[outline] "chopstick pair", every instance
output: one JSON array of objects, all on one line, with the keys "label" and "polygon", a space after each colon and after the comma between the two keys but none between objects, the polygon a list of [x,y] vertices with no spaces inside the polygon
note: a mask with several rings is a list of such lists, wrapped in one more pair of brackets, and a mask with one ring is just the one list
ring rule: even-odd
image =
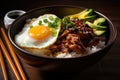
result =
[{"label": "chopstick pair", "polygon": [[[13,72],[15,77],[17,80],[27,80],[27,77],[25,76],[25,74],[22,68],[22,66],[20,64],[19,60],[18,59],[6,34],[4,28],[3,27],[0,27],[0,32],[1,32],[1,34],[3,37],[7,47],[8,47],[10,54],[8,52],[6,48],[4,43],[0,37],[0,44],[3,54],[5,57],[12,71]],[[14,59],[12,60],[12,59]],[[14,62],[13,61],[14,60]],[[10,56],[11,55],[11,56]],[[14,64],[15,63],[15,64]],[[6,79],[7,80],[7,79]]]},{"label": "chopstick pair", "polygon": [[2,40],[1,39],[0,37],[0,42],[3,53],[11,69],[14,74],[14,76],[15,76],[17,80],[21,80],[21,78],[12,60],[12,59],[9,54]]}]

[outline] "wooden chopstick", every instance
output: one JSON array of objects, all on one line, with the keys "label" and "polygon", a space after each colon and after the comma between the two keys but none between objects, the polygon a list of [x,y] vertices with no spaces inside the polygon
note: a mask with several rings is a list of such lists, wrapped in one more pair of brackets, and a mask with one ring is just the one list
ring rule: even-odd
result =
[{"label": "wooden chopstick", "polygon": [[4,57],[3,59],[3,54],[1,50],[1,46],[0,49],[0,62],[2,70],[3,76],[4,76],[4,80],[8,80],[8,75],[7,70],[5,64]]},{"label": "wooden chopstick", "polygon": [[15,77],[16,77],[17,80],[21,80],[21,78],[12,60],[3,42],[0,37],[0,45],[4,54],[5,57],[10,67],[13,72]]},{"label": "wooden chopstick", "polygon": [[19,61],[17,56],[16,55],[12,46],[7,36],[3,27],[0,28],[2,29],[0,29],[4,39],[5,39],[6,44],[8,48],[13,59],[18,70],[22,78],[22,80],[27,80],[26,76],[23,70],[21,64],[20,66],[20,61]]}]

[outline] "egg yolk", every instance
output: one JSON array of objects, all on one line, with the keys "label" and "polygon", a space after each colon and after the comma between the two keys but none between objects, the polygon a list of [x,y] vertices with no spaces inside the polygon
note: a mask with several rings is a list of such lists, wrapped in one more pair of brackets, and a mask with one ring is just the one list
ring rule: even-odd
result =
[{"label": "egg yolk", "polygon": [[43,26],[36,26],[31,28],[30,28],[28,32],[28,35],[33,38],[39,40],[44,39],[50,35],[51,33],[49,27]]}]

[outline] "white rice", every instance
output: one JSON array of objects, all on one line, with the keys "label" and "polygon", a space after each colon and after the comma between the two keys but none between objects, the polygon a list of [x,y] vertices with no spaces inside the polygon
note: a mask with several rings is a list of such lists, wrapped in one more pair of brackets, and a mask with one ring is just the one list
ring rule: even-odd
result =
[{"label": "white rice", "polygon": [[[87,54],[91,54],[102,49],[104,46],[105,48],[105,42],[103,41],[99,41],[99,44],[95,46],[89,47],[86,48]],[[67,53],[63,53],[61,52],[57,54],[56,57],[57,58],[71,58],[71,57],[79,55],[80,56],[83,54],[79,54],[75,55],[77,54],[75,52]]]}]

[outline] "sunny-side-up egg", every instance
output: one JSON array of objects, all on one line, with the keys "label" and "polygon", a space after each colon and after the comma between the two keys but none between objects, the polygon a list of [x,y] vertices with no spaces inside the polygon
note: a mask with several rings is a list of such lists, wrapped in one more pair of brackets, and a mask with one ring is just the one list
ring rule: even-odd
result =
[{"label": "sunny-side-up egg", "polygon": [[61,26],[61,22],[60,17],[59,19],[56,15],[52,14],[44,14],[44,15],[37,17],[39,18],[31,19],[30,21],[25,24],[21,32],[18,33],[15,37],[15,42],[20,46],[31,52],[35,54],[46,54],[50,53],[50,50],[48,48],[53,44],[56,42],[58,35],[60,31]]}]

